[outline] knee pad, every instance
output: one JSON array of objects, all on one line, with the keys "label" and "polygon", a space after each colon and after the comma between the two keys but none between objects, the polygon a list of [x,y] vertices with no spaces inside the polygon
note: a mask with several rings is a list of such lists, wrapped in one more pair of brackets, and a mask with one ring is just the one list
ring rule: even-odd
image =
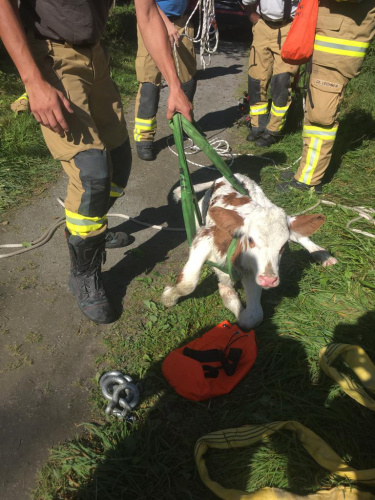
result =
[{"label": "knee pad", "polygon": [[103,217],[107,212],[108,202],[110,191],[110,175],[106,152],[98,149],[92,149],[78,153],[74,158],[74,162],[79,172],[79,176],[83,190],[78,212],[81,215],[91,217]]},{"label": "knee pad", "polygon": [[286,106],[288,101],[290,83],[291,81],[291,75],[286,72],[280,74],[274,75],[271,80],[271,94],[272,102],[277,106]]},{"label": "knee pad", "polygon": [[143,82],[142,85],[140,95],[140,101],[138,111],[138,118],[145,119],[151,118],[155,116],[157,112],[159,101],[160,91],[160,87],[148,82]]},{"label": "knee pad", "polygon": [[249,105],[253,105],[259,102],[260,102],[261,97],[260,80],[252,78],[251,76],[248,76],[248,89],[249,101]]},{"label": "knee pad", "polygon": [[128,182],[129,177],[131,169],[132,156],[129,138],[123,144],[116,148],[110,151],[110,155],[113,169],[112,180],[113,183],[122,188],[125,188]]},{"label": "knee pad", "polygon": [[196,79],[194,78],[192,78],[192,79],[184,83],[182,83],[182,89],[186,96],[189,100],[191,102],[193,102],[194,96],[196,91],[197,83]]}]

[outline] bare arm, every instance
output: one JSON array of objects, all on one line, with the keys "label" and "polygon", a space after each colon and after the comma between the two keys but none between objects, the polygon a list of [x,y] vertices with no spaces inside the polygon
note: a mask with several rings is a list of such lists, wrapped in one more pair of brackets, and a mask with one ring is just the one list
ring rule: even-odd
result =
[{"label": "bare arm", "polygon": [[260,17],[256,10],[259,4],[259,1],[254,2],[250,2],[247,0],[243,0],[244,8],[244,9],[250,20],[253,25],[255,25],[259,19]]},{"label": "bare arm", "polygon": [[158,10],[161,17],[166,27],[169,39],[171,44],[176,43],[176,46],[179,46],[179,35],[178,30],[174,24],[169,19],[164,13],[158,5],[157,6]]},{"label": "bare arm", "polygon": [[27,41],[18,13],[17,0],[0,0],[0,36],[10,56],[15,64],[29,96],[30,107],[37,121],[47,127],[59,134],[63,135],[69,128],[63,115],[62,108],[65,108],[69,112],[73,112],[68,101],[62,93],[57,90],[44,80],[35,62],[28,45]]},{"label": "bare arm", "polygon": [[192,106],[182,90],[180,81],[177,74],[165,25],[160,15],[155,0],[135,0],[135,4],[137,16],[137,20],[144,43],[148,51],[163,75],[168,84],[170,92],[168,102],[167,118],[170,120],[175,112],[179,112],[191,122],[191,114]]}]

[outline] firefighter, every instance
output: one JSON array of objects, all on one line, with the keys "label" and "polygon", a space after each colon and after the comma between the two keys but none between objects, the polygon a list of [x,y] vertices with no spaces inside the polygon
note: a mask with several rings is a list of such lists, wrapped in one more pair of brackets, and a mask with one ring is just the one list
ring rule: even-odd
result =
[{"label": "firefighter", "polygon": [[322,179],[330,161],[339,123],[338,119],[340,106],[344,98],[345,91],[349,81],[360,73],[366,51],[375,32],[375,0],[365,0],[358,2],[348,1],[320,0],[312,61],[312,65],[305,111],[303,133],[303,149],[301,161],[297,171],[290,183],[279,183],[277,189],[284,192],[289,186],[302,190],[313,188],[319,195],[322,191]]},{"label": "firefighter", "polygon": [[[44,138],[53,156],[60,161],[69,178],[67,196],[65,201],[66,233],[71,262],[69,285],[82,312],[95,323],[111,323],[117,317],[107,297],[101,281],[101,264],[106,245],[108,209],[123,192],[128,180],[131,164],[131,151],[120,96],[110,77],[108,56],[100,42],[113,0],[87,0],[83,2],[67,2],[63,0],[21,0],[17,10],[17,0],[0,0],[0,36],[18,70],[27,92],[31,110],[42,127]],[[176,72],[163,22],[153,0],[135,0],[139,26],[146,45],[162,70],[170,89],[167,118],[171,118],[176,110],[181,112],[191,121],[191,105],[183,92]],[[112,232],[110,246],[122,246],[122,237]]]},{"label": "firefighter", "polygon": [[[137,27],[138,43],[138,49],[136,59],[136,72],[138,81],[140,82],[135,106],[135,115],[134,138],[139,159],[152,162],[155,158],[153,143],[157,127],[156,116],[158,108],[161,84],[161,72],[146,48],[141,33]],[[190,24],[186,30],[187,36],[181,36],[185,29],[188,17],[185,13],[188,5],[188,0],[157,0],[157,6],[165,24],[172,47],[176,44],[177,67],[183,90],[188,98],[192,103],[196,89],[196,73],[197,67],[194,46],[192,39],[194,35],[194,29]]]},{"label": "firefighter", "polygon": [[[241,0],[253,26],[253,41],[250,50],[248,77],[248,90],[250,110],[250,131],[246,140],[253,142],[260,147],[268,147],[275,143],[281,135],[286,119],[288,109],[291,103],[291,79],[298,71],[298,66],[285,63],[281,58],[281,49],[291,25],[299,0]],[[269,85],[272,102],[269,104],[267,93]]]}]

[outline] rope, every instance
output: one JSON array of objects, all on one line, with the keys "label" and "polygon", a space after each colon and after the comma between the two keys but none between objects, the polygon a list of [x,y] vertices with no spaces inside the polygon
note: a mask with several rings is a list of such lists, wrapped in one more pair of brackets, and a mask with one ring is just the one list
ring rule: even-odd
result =
[{"label": "rope", "polygon": [[[19,244],[6,244],[0,245],[0,248],[20,248],[22,249],[6,254],[0,254],[0,258],[6,258],[22,254],[31,250],[33,250],[47,243],[52,237],[54,233],[61,225],[65,224],[65,217],[62,217],[36,240],[31,242],[26,242]],[[185,228],[176,228],[150,224],[136,219],[125,214],[110,213],[112,214],[107,214],[108,217],[116,217],[131,221],[142,226],[158,230],[162,230],[180,232],[185,232]],[[63,207],[65,207],[64,202],[59,198],[57,198],[58,203]]]},{"label": "rope", "polygon": [[375,226],[375,221],[372,215],[375,215],[375,209],[371,208],[367,208],[358,206],[351,207],[330,201],[321,199],[317,203],[303,211],[298,214],[299,215],[303,214],[312,210],[322,204],[330,206],[334,206],[348,210],[356,212],[359,214],[359,217],[352,219],[346,224],[346,228],[350,231],[356,233],[372,238],[375,238],[375,234],[360,230],[359,229],[351,228],[351,225],[354,223],[364,219],[368,221],[371,225]]},{"label": "rope", "polygon": [[[219,33],[215,16],[215,5],[214,0],[198,0],[198,1],[188,19],[182,36],[186,36],[194,43],[200,43],[200,59],[203,70],[211,64],[211,56],[217,49],[219,41]],[[193,39],[187,33],[187,28],[192,18],[198,9],[199,15],[199,21],[197,33]]]},{"label": "rope", "polygon": [[[231,168],[234,162],[235,157],[242,156],[252,157],[271,162],[275,168],[278,168],[277,164],[272,158],[251,154],[241,154],[233,153],[229,144],[229,142],[223,139],[213,139],[216,135],[224,131],[225,129],[207,139],[208,144],[221,156],[230,160],[227,167]],[[193,155],[202,152],[201,148],[194,144],[193,140],[189,137],[183,139],[188,141],[188,143],[184,150],[185,155]],[[217,170],[216,167],[212,167],[197,163],[187,159],[188,163],[195,166],[212,170]],[[172,148],[171,143],[174,135],[170,135],[167,139],[167,145],[169,150],[176,156],[179,154]],[[284,169],[287,170],[290,166]]]}]

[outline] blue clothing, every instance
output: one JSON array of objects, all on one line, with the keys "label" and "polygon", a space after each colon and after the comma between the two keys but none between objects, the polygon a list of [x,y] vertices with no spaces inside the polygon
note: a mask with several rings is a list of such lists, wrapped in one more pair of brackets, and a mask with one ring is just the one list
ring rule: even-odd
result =
[{"label": "blue clothing", "polygon": [[170,16],[179,16],[183,15],[187,8],[188,2],[188,0],[156,0],[158,5],[164,14],[169,17]]}]

